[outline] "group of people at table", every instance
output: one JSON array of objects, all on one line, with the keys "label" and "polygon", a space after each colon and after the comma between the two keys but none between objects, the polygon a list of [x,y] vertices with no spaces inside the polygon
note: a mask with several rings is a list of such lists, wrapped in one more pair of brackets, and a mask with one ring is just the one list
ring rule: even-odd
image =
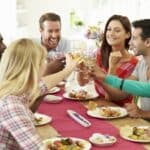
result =
[{"label": "group of people at table", "polygon": [[[42,101],[40,96],[46,94],[48,90],[57,85],[61,81],[67,78],[73,70],[78,70],[78,81],[81,86],[85,85],[91,80],[95,80],[95,87],[100,96],[121,106],[126,106],[130,117],[150,119],[150,85],[149,81],[150,77],[150,19],[145,19],[134,21],[132,24],[134,29],[131,34],[131,25],[129,20],[126,16],[116,15],[111,16],[106,23],[104,31],[104,35],[101,43],[101,47],[97,50],[96,58],[96,62],[92,68],[88,68],[87,64],[80,63],[82,58],[75,59],[68,53],[67,53],[70,48],[69,41],[61,36],[61,20],[60,16],[54,13],[46,13],[41,16],[39,20],[39,24],[41,36],[40,40],[34,39],[30,39],[24,38],[13,41],[7,48],[3,42],[3,37],[0,35],[0,51],[1,55],[0,70],[1,70],[0,77],[0,111],[1,109],[0,118],[0,149],[5,150],[18,149],[31,150],[38,150],[42,145],[42,141],[36,131],[33,121],[34,119],[33,112],[35,112]],[[49,61],[45,61],[52,52],[61,52],[66,53],[65,57],[52,59]],[[133,102],[133,95],[140,96],[141,104],[140,108]],[[129,53],[129,46],[136,51],[136,56]],[[135,57],[141,55],[144,57],[139,61],[137,57]]]}]

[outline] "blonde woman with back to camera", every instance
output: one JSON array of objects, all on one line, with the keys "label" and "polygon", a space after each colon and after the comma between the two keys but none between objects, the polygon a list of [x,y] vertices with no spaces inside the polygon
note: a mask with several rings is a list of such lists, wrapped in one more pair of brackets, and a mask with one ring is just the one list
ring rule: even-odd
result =
[{"label": "blonde woman with back to camera", "polygon": [[68,76],[76,66],[76,64],[79,62],[74,60],[68,55],[66,55],[66,67],[61,71],[55,74],[47,76],[41,78],[41,75],[45,68],[45,62],[47,54],[45,48],[41,46],[29,39],[20,39],[11,43],[5,51],[1,60],[0,68],[1,72],[0,77],[0,111],[1,109],[0,118],[0,150],[7,150],[39,150],[42,145],[42,142],[39,136],[36,132],[33,122],[33,114],[30,109],[34,109],[40,104],[41,100],[36,98],[41,95],[45,93],[49,89],[56,85],[59,82]]}]

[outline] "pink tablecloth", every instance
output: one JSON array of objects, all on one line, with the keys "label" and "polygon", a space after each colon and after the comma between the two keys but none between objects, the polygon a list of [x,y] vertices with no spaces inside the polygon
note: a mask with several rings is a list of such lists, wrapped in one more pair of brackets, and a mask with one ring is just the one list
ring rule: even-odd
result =
[{"label": "pink tablecloth", "polygon": [[[128,150],[126,149],[135,150],[144,150],[144,148],[141,144],[128,141],[122,139],[119,134],[119,130],[107,121],[106,120],[102,120],[90,117],[87,115],[86,114],[86,108],[80,103],[75,101],[69,100],[64,99],[63,102],[56,104],[52,104],[44,102],[40,105],[38,112],[52,116],[53,120],[51,124],[62,136],[68,136],[82,138],[88,140],[88,139],[92,134],[93,133],[97,132],[101,133],[108,134],[115,136],[117,138],[117,142],[113,145],[109,147],[105,147],[107,150]],[[77,123],[68,116],[66,112],[67,109],[71,109],[74,110],[82,115],[89,120],[92,124],[90,127],[86,128]],[[100,147],[92,146],[92,150],[103,150],[105,148],[103,147]],[[61,95],[61,93],[58,94]]]}]

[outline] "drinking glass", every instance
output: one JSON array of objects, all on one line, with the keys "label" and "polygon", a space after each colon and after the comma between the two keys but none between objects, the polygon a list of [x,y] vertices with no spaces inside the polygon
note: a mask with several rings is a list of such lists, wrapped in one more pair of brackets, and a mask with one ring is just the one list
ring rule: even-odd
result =
[{"label": "drinking glass", "polygon": [[47,58],[48,62],[58,59],[60,59],[64,57],[65,57],[65,53],[64,52],[56,51],[51,51],[50,53],[49,51]]}]

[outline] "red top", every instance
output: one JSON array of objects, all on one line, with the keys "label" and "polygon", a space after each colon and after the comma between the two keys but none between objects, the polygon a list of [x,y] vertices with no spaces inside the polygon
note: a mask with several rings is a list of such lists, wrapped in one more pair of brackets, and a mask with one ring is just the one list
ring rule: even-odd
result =
[{"label": "red top", "polygon": [[[129,77],[133,71],[138,61],[138,60],[134,55],[129,61],[123,62],[120,66],[116,68],[116,76],[117,76],[124,79],[125,78]],[[99,66],[99,67],[103,69],[103,71],[107,73],[108,71],[108,67],[107,69],[103,67],[105,66],[102,65],[101,55],[100,50],[98,50],[96,56],[96,61]],[[126,103],[130,103],[131,102],[133,97],[131,96],[128,97],[128,98],[118,101],[113,101],[118,105],[122,106]],[[99,82],[95,82],[96,89],[98,93],[99,93],[101,97],[104,97],[105,90],[101,87]]]}]

